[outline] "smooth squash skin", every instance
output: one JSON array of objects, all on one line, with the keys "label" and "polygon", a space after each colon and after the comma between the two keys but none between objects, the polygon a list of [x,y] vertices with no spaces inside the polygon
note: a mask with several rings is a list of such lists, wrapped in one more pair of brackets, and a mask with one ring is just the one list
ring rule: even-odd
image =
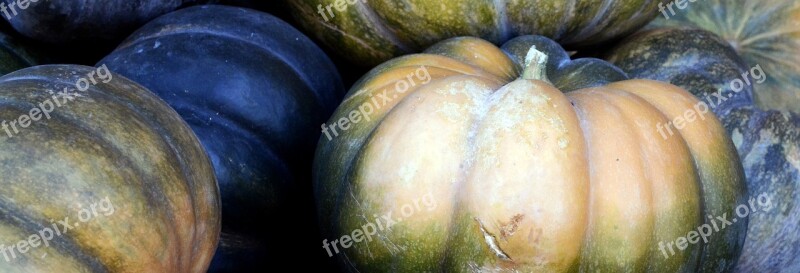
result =
[{"label": "smooth squash skin", "polygon": [[519,0],[497,1],[473,0],[444,0],[440,1],[418,0],[290,0],[289,4],[295,17],[302,27],[335,51],[358,65],[374,66],[397,56],[419,52],[440,41],[457,36],[471,36],[480,37],[498,45],[520,35],[535,34],[550,37],[570,47],[593,45],[626,35],[650,21],[656,14],[658,1],[648,0],[613,0],[600,3],[590,0],[567,1],[555,0]]},{"label": "smooth squash skin", "polygon": [[[30,110],[47,101],[52,104],[38,109],[49,109],[48,118],[39,111],[39,120],[31,120],[28,127],[17,126],[18,132],[10,136],[4,131],[0,135],[0,239],[4,251],[0,256],[0,272],[205,272],[212,258],[219,236],[221,222],[219,194],[211,163],[195,135],[175,111],[143,87],[116,74],[107,82],[99,81],[84,91],[76,91],[75,81],[97,71],[92,67],[69,65],[28,67],[0,78],[0,121],[20,120],[21,115],[38,116]],[[32,240],[47,228],[51,233],[49,242],[44,243],[45,234]],[[65,88],[69,88],[70,96],[58,95]],[[20,247],[22,240],[33,243]],[[16,246],[13,257],[10,246]],[[60,220],[72,227],[63,226]]]},{"label": "smooth squash skin", "polygon": [[716,33],[728,42],[744,60],[749,67],[760,65],[770,76],[768,80],[758,88],[755,97],[758,107],[767,110],[788,110],[796,113],[800,112],[800,2],[793,0],[746,1],[732,0],[705,0],[693,2],[684,10],[677,10],[674,16],[669,13],[669,20],[662,15],[651,24],[655,26],[685,26],[702,28]]},{"label": "smooth squash skin", "polygon": [[[40,0],[36,2],[27,0],[27,8],[23,9],[16,7],[16,15],[9,9],[10,19],[5,15],[1,16],[9,21],[14,29],[26,36],[33,39],[53,44],[91,44],[100,41],[105,42],[123,38],[138,27],[159,16],[186,5],[209,2],[209,0],[84,0],[80,1],[60,0]],[[17,0],[4,0],[9,8],[11,1],[16,4]]]},{"label": "smooth squash skin", "polygon": [[[250,9],[211,5],[186,8],[160,17],[141,28],[98,64],[107,64],[111,69],[144,85],[169,103],[190,125],[208,152],[214,165],[221,191],[223,206],[223,240],[212,270],[231,271],[258,270],[271,263],[281,261],[317,245],[310,181],[310,170],[315,144],[320,134],[320,126],[331,114],[344,91],[343,85],[333,64],[316,45],[288,24],[270,15]],[[304,234],[293,237],[285,234]]]},{"label": "smooth squash skin", "polygon": [[[609,60],[618,65],[632,76],[671,82],[684,88],[700,98],[709,98],[715,102],[720,100],[709,94],[718,92],[728,99],[712,109],[722,120],[737,149],[745,170],[750,198],[757,198],[764,193],[771,198],[771,210],[754,212],[749,223],[747,239],[736,272],[797,272],[800,268],[800,226],[800,197],[797,189],[800,184],[800,139],[800,119],[796,113],[759,110],[746,95],[753,89],[758,91],[766,87],[768,80],[760,81],[753,76],[748,76],[753,84],[738,92],[733,91],[730,83],[739,79],[753,68],[748,68],[727,42],[716,35],[703,30],[678,28],[665,28],[640,32],[616,47],[608,55]],[[773,76],[764,66],[766,80]]]},{"label": "smooth squash skin", "polygon": [[[745,198],[744,176],[736,151],[720,122],[710,114],[687,124],[670,137],[662,138],[655,127],[679,116],[698,102],[690,93],[674,85],[648,80],[627,80],[624,72],[598,59],[571,60],[558,44],[541,36],[521,36],[501,48],[481,39],[464,37],[443,41],[425,52],[394,59],[372,70],[355,85],[328,123],[332,124],[371,103],[375,111],[332,138],[321,137],[313,170],[320,218],[329,249],[349,272],[727,272],[736,264],[746,233],[746,217],[712,235],[706,243],[688,244],[685,250],[660,252],[659,241],[666,245],[709,221],[706,215],[729,215]],[[420,81],[405,90],[396,83],[427,70],[429,82]]]}]

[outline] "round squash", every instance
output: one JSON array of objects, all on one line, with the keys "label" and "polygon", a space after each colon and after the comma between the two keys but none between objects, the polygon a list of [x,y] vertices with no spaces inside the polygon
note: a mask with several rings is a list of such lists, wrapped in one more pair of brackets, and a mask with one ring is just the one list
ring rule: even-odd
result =
[{"label": "round squash", "polygon": [[456,38],[444,41],[422,53],[391,60],[372,70],[353,87],[329,122],[337,134],[320,138],[314,168],[315,191],[326,239],[321,247],[341,260],[348,272],[718,272],[729,271],[735,264],[745,238],[746,217],[702,240],[679,251],[673,242],[710,222],[708,215],[729,217],[745,196],[744,177],[736,151],[720,122],[710,113],[685,125],[663,139],[656,127],[675,119],[699,101],[679,87],[651,80],[625,80],[624,72],[597,58],[572,60],[556,42],[540,36],[522,36],[509,41],[501,49],[479,38]]},{"label": "round squash", "polygon": [[519,35],[532,34],[545,35],[571,47],[596,44],[626,35],[650,21],[656,14],[658,1],[632,0],[612,0],[599,4],[595,1],[584,0],[565,2],[558,0],[535,1],[531,0],[505,1],[450,0],[440,1],[418,0],[290,0],[289,4],[300,25],[338,53],[359,65],[375,66],[395,56],[419,52],[439,41],[456,36],[476,36],[499,44]]},{"label": "round squash", "polygon": [[[760,65],[769,76],[766,82],[757,88],[755,99],[760,107],[764,109],[787,110],[800,113],[800,2],[795,0],[748,1],[732,0],[705,0],[690,3],[688,8],[681,10],[675,9],[675,16],[666,9],[652,25],[659,26],[686,26],[697,27],[709,30],[723,37],[743,58],[749,67]],[[669,19],[662,14],[668,14]]]},{"label": "round squash", "polygon": [[[0,171],[0,272],[206,272],[217,244],[221,224],[219,195],[211,163],[195,135],[175,111],[143,87],[118,75],[89,67],[68,65],[29,67],[0,78]],[[81,79],[95,81],[92,85],[75,85]],[[75,86],[88,87],[82,91]]]},{"label": "round squash", "polygon": [[0,13],[17,31],[30,38],[54,44],[88,44],[100,41],[111,41],[123,38],[138,27],[160,15],[170,12],[182,6],[206,1],[208,0],[100,0],[66,1],[41,0],[37,1],[23,1],[28,4],[17,5],[17,0],[5,0],[8,14]]},{"label": "round squash", "polygon": [[[319,234],[313,221],[313,198],[311,194],[310,170],[315,144],[320,134],[319,127],[331,114],[345,90],[333,64],[316,45],[288,24],[270,15],[247,9],[212,5],[186,8],[163,16],[142,27],[98,64],[106,64],[113,70],[146,86],[166,101],[187,121],[207,150],[214,165],[222,196],[223,230],[220,257],[238,257],[251,261],[253,256],[224,254],[243,252],[224,249],[228,246],[238,249],[242,245],[236,241],[248,242],[247,246],[257,246],[268,248],[250,253],[270,253],[255,260],[260,263],[280,261],[280,255],[295,255],[316,245],[316,236],[307,236],[300,239],[273,235],[292,233]],[[232,262],[219,260],[221,264],[244,266],[244,262]],[[276,224],[276,222],[297,223],[292,225]],[[227,242],[228,238],[241,238]]]},{"label": "round squash", "polygon": [[[800,201],[800,165],[798,161],[800,157],[800,120],[795,113],[773,111],[761,111],[745,100],[745,94],[751,89],[760,90],[767,82],[758,83],[757,77],[749,76],[753,85],[745,88],[738,94],[719,104],[714,110],[721,118],[736,147],[744,166],[750,198],[756,198],[764,193],[770,196],[774,209],[753,215],[749,223],[747,239],[736,272],[797,272],[800,268]],[[735,94],[730,83],[743,79],[742,75],[753,69],[747,67],[726,41],[707,31],[690,29],[658,29],[641,32],[619,45],[608,54],[610,60],[635,77],[667,81],[680,86],[701,98],[709,97],[709,93]],[[713,101],[720,100],[711,95]],[[773,76],[767,73],[766,78]]]}]

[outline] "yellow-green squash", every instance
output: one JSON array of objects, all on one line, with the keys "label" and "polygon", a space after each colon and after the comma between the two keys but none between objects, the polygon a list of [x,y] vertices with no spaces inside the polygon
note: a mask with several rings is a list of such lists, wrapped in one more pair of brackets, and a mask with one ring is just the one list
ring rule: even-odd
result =
[{"label": "yellow-green squash", "polygon": [[110,71],[104,66],[94,68],[72,65],[29,67],[0,78],[0,272],[206,272],[218,241],[221,223],[219,194],[210,160],[192,131],[174,110],[143,87]]},{"label": "yellow-green squash", "polygon": [[419,52],[439,41],[458,36],[476,36],[498,44],[520,35],[535,34],[547,36],[571,47],[595,44],[628,34],[651,20],[656,15],[658,0],[611,0],[600,3],[592,0],[565,1],[559,0],[517,0],[499,1],[477,0],[368,0],[289,0],[289,5],[299,24],[336,52],[359,65],[373,66],[399,55]]}]

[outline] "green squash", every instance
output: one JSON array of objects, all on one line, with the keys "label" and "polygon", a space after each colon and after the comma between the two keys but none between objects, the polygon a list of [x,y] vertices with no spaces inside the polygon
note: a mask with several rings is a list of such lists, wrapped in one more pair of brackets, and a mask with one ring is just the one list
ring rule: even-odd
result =
[{"label": "green squash", "polygon": [[[706,30],[683,28],[659,28],[641,31],[627,38],[607,53],[605,58],[626,72],[632,78],[643,78],[668,82],[688,90],[707,103],[712,111],[723,118],[732,108],[753,105],[753,86],[759,84],[748,77],[750,84],[746,84],[741,76],[750,69],[731,47],[717,35]],[[740,81],[745,84],[732,86],[731,82]],[[723,98],[716,97],[713,93],[719,93]]]},{"label": "green squash", "polygon": [[601,4],[591,0],[582,0],[565,2],[560,0],[516,0],[510,1],[454,0],[431,1],[427,0],[289,0],[289,4],[299,24],[336,52],[359,65],[373,66],[399,55],[419,52],[444,39],[460,36],[475,36],[499,44],[519,35],[536,34],[550,37],[570,47],[593,45],[626,35],[650,21],[657,13],[657,1],[633,0],[616,0],[606,1]]},{"label": "green squash", "polygon": [[[727,42],[718,36],[705,30],[669,28],[643,31],[629,38],[608,53],[608,59],[635,77],[660,80],[674,83],[688,90],[700,98],[711,97],[713,102],[720,99],[710,93],[734,94],[734,98],[728,98],[712,110],[721,118],[737,149],[745,169],[750,198],[757,198],[764,193],[768,195],[774,208],[751,215],[746,242],[736,272],[798,272],[800,268],[800,186],[800,121],[796,114],[774,111],[762,111],[753,106],[748,93],[765,87],[766,81],[759,83],[752,67],[748,68]],[[752,85],[737,93],[733,91],[730,83],[743,79],[742,75],[748,72]]]},{"label": "green squash", "polygon": [[211,162],[190,128],[174,110],[140,85],[110,72],[103,66],[98,68],[70,65],[28,67],[0,78],[0,207],[0,272],[206,272],[219,239],[221,220],[220,198]]},{"label": "green squash", "polygon": [[705,215],[730,216],[735,205],[745,201],[744,174],[734,147],[720,122],[710,113],[662,139],[656,128],[684,112],[685,107],[698,103],[696,98],[680,87],[652,80],[629,80],[619,69],[599,59],[572,59],[555,41],[539,36],[520,36],[499,48],[487,41],[470,37],[454,38],[439,43],[422,53],[393,59],[372,70],[355,85],[323,130],[314,164],[314,183],[320,219],[326,239],[321,246],[349,272],[729,272],[735,265],[745,239],[747,216],[713,234],[706,243],[699,239],[679,250],[675,242],[701,226],[713,224]]},{"label": "green squash", "polygon": [[673,8],[675,16],[666,8],[655,22],[653,26],[686,26],[703,28],[720,35],[740,54],[749,67],[760,65],[769,77],[765,83],[758,87],[755,98],[758,106],[764,109],[787,110],[800,113],[800,1],[790,0],[748,1],[736,0],[704,0],[689,3],[684,10]]}]

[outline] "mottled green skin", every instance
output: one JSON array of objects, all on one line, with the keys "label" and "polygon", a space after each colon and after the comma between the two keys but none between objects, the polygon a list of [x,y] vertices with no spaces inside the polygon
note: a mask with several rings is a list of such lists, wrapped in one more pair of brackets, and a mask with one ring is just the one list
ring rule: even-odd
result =
[{"label": "mottled green skin", "polygon": [[651,24],[655,26],[688,26],[706,29],[723,37],[741,56],[749,67],[760,65],[770,77],[756,89],[755,98],[761,109],[787,110],[800,113],[800,2],[793,0],[748,1],[736,0],[703,0],[691,3],[685,10],[676,10],[676,14],[668,19],[662,15]]},{"label": "mottled green skin", "polygon": [[[419,52],[439,41],[458,36],[473,36],[485,39],[496,44],[500,44],[520,35],[535,34],[546,36],[570,47],[598,44],[627,34],[650,21],[656,15],[658,0],[621,0],[605,1],[601,4],[591,0],[564,1],[558,0],[444,0],[440,1],[418,0],[349,0],[357,2],[351,6],[344,1],[346,9],[342,11],[336,9],[336,0],[290,0],[290,5],[297,20],[306,31],[312,33],[326,45],[358,65],[373,66],[396,56]],[[325,17],[317,10],[320,5],[324,11]],[[325,10],[330,4],[332,13]]]},{"label": "mottled green skin", "polygon": [[[357,244],[334,255],[347,272],[479,272],[486,265],[498,265],[504,263],[488,247],[474,218],[462,209],[450,216],[454,221],[450,227],[436,224],[414,229],[400,223],[383,234],[381,240]],[[314,186],[323,237],[333,240],[363,227],[386,212],[380,210],[379,200],[364,199],[359,195],[363,181],[359,173],[370,159],[364,155],[377,130],[386,117],[386,112],[373,114],[370,121],[362,121],[332,140],[322,137],[319,142],[314,165]],[[585,250],[567,272],[659,272],[664,271],[697,272],[730,272],[736,263],[745,239],[747,218],[710,236],[708,244],[691,245],[684,251],[667,259],[653,258],[653,264],[619,264],[614,259],[617,248],[605,245],[594,245],[595,251]],[[695,208],[698,217],[691,219],[675,219],[669,223],[685,233],[706,221],[705,215],[721,216],[724,212],[730,215],[737,204],[745,203],[744,172],[729,140],[711,145],[703,156],[694,155],[694,165],[686,169],[697,169],[696,176],[701,183],[703,208]],[[618,68],[604,61],[596,59],[570,60],[568,54],[557,43],[544,37],[522,36],[508,42],[501,48],[514,62],[516,75],[511,78],[518,77],[522,70],[524,57],[532,45],[548,55],[547,76],[559,89],[566,92],[582,88],[600,86],[627,79],[627,75]],[[359,94],[372,80],[395,69],[414,67],[409,60],[422,54],[393,59],[375,68],[367,74],[353,87],[328,123],[332,124],[359,106],[371,97]],[[466,36],[443,41],[426,50],[424,54],[440,55],[463,61],[470,56],[457,54],[460,39],[472,39]],[[659,255],[658,245],[653,244],[650,251]],[[433,69],[435,65],[431,63],[428,69]]]},{"label": "mottled green skin", "polygon": [[771,196],[772,209],[751,215],[747,238],[736,272],[800,272],[800,116],[792,113],[773,111],[762,111],[749,106],[732,110],[724,120],[725,126],[730,133],[744,164],[751,199],[765,193]]},{"label": "mottled green skin", "polygon": [[[650,30],[644,30],[628,38],[607,53],[606,59],[613,63],[629,74],[630,78],[643,78],[664,81],[683,88],[691,92],[700,99],[715,104],[710,110],[720,116],[724,116],[730,109],[753,104],[753,87],[747,85],[741,90],[735,93],[729,83],[741,78],[741,74],[748,69],[742,60],[730,46],[718,36],[708,31],[697,29],[669,28],[661,28]],[[727,99],[720,103],[712,94],[719,92]]]},{"label": "mottled green skin", "polygon": [[[722,120],[735,145],[744,166],[749,192],[748,200],[764,193],[772,195],[772,204],[778,208],[771,211],[752,215],[749,223],[747,237],[736,272],[799,272],[800,262],[797,257],[800,252],[800,209],[797,204],[798,196],[797,188],[800,183],[800,129],[797,115],[785,112],[759,110],[754,105],[747,89],[736,93],[731,90],[729,83],[749,69],[726,41],[704,30],[670,28],[643,31],[624,42],[610,52],[608,58],[634,77],[667,81],[684,88],[702,99],[715,91],[735,95],[713,110]],[[767,82],[753,85],[754,90],[761,90]]]},{"label": "mottled green skin", "polygon": [[[205,272],[216,248],[221,222],[219,193],[210,160],[192,131],[174,110],[143,87],[116,74],[107,84],[101,81],[84,92],[75,90],[75,81],[96,70],[89,67],[68,65],[34,67],[18,71],[0,78],[0,121],[16,120],[40,103],[51,100],[53,95],[67,87],[77,96],[71,101],[60,98],[62,104],[50,113],[51,118],[34,121],[10,138],[5,131],[0,131],[0,244],[10,246],[67,217],[74,227],[61,236],[55,236],[48,247],[40,246],[10,261],[0,258],[0,272]],[[79,222],[78,208],[87,208],[106,197],[115,209],[113,213],[99,216],[85,222]]]}]

